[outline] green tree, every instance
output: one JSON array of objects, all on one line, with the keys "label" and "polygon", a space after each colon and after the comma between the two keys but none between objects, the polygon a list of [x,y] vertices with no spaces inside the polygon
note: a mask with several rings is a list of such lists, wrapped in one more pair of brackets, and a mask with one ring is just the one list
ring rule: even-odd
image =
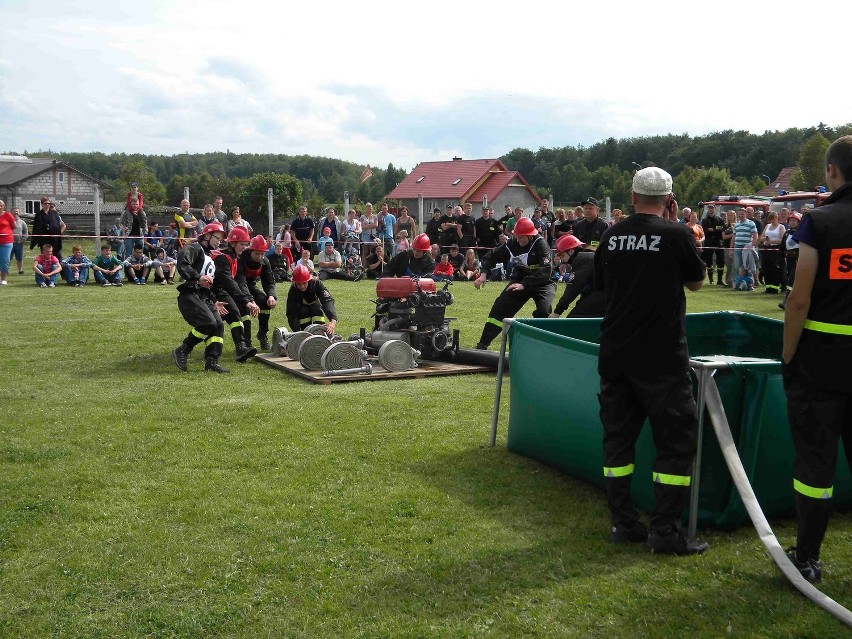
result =
[{"label": "green tree", "polygon": [[146,203],[155,204],[162,204],[166,198],[166,189],[157,179],[156,175],[146,167],[142,161],[130,161],[122,165],[117,178],[112,183],[113,189],[109,196],[113,201],[123,201],[128,191],[131,182],[138,182],[139,190],[143,195]]},{"label": "green tree", "polygon": [[[698,203],[709,199],[714,195],[747,195],[752,193],[750,186],[745,186],[732,178],[730,172],[727,168],[712,167],[708,168],[698,168],[687,166],[674,178],[673,189],[680,206],[697,207]],[[739,192],[738,188],[747,188],[747,193]]]},{"label": "green tree", "polygon": [[[234,185],[234,205],[239,206],[243,214],[258,232],[268,227],[268,189],[273,189],[273,203],[275,218],[282,219],[290,219],[295,213],[302,198],[302,184],[300,180],[289,175],[266,172],[255,174],[245,178],[237,178],[232,181]],[[267,228],[267,233],[272,234],[271,230]]]},{"label": "green tree", "polygon": [[820,132],[816,132],[813,136],[803,143],[800,149],[797,165],[799,169],[791,181],[791,186],[796,190],[804,190],[809,191],[820,185],[824,184],[825,166],[825,154],[830,144],[829,140]]}]

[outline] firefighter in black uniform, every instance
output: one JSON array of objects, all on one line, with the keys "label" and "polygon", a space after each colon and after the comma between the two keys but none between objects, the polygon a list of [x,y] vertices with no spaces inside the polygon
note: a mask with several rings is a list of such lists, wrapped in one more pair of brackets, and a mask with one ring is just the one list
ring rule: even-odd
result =
[{"label": "firefighter in black uniform", "polygon": [[249,234],[244,227],[235,226],[226,239],[227,247],[223,250],[210,251],[216,270],[214,279],[213,290],[219,301],[226,302],[227,314],[223,316],[224,323],[229,326],[235,346],[236,362],[243,362],[257,354],[257,350],[250,345],[250,335],[247,339],[243,326],[243,319],[249,320],[258,315],[259,309],[247,287],[244,274],[239,267],[238,259],[240,255],[248,246],[250,242]]},{"label": "firefighter in black uniform", "polygon": [[594,251],[586,250],[582,242],[572,235],[562,235],[556,242],[557,259],[568,264],[571,268],[564,292],[550,317],[555,318],[559,317],[578,296],[580,298],[567,317],[589,318],[603,317],[606,299],[602,291],[594,291]]},{"label": "firefighter in black uniform", "polygon": [[715,259],[718,286],[725,286],[724,279],[725,260],[724,249],[724,243],[722,236],[725,226],[725,220],[720,216],[716,216],[715,204],[707,204],[707,215],[700,221],[705,235],[702,253],[710,284],[713,285],[713,264]]},{"label": "firefighter in black uniform", "polygon": [[[258,235],[251,239],[249,250],[244,251],[240,257],[240,266],[245,278],[248,289],[259,309],[258,318],[258,331],[257,336],[261,350],[268,351],[270,347],[268,336],[270,314],[277,304],[276,290],[274,272],[266,253],[269,247],[263,235]],[[251,337],[251,318],[243,319],[244,334]]]},{"label": "firefighter in black uniform", "polygon": [[[226,312],[225,304],[216,300],[211,290],[214,278],[214,269],[213,260],[207,255],[203,246],[199,243],[192,243],[183,247],[177,257],[177,270],[183,281],[178,287],[178,307],[184,319],[192,328],[184,340],[172,353],[173,360],[180,370],[187,371],[189,354],[195,346],[203,342],[206,344],[204,353],[205,363],[204,370],[227,374],[228,370],[219,365],[219,359],[222,353],[224,329],[222,317]],[[205,243],[215,249],[226,235],[220,223],[211,223],[205,227],[205,231],[200,237]]]},{"label": "firefighter in black uniform", "polygon": [[414,238],[411,249],[399,253],[390,260],[384,270],[384,275],[390,277],[399,277],[412,276],[429,277],[434,273],[435,263],[430,252],[431,245],[428,235],[422,233]]},{"label": "firefighter in black uniform", "polygon": [[458,243],[461,248],[465,250],[469,248],[475,248],[476,244],[475,227],[475,222],[472,216],[472,204],[469,202],[464,205],[462,213],[458,220],[460,236]]},{"label": "firefighter in black uniform", "polygon": [[[685,287],[697,291],[704,283],[705,269],[690,228],[666,221],[662,216],[674,207],[671,175],[655,166],[639,170],[633,177],[631,200],[636,212],[604,232],[595,255],[595,286],[606,293],[606,308],[601,328],[598,370],[601,378],[600,415],[603,426],[604,477],[612,524],[610,540],[614,543],[647,542],[651,552],[685,555],[705,552],[707,543],[686,539],[681,529],[681,519],[688,492],[697,442],[698,420],[692,390],[685,329]],[[650,422],[656,449],[653,471],[655,506],[648,529],[640,523],[632,502],[631,491],[635,444],[647,417]]]},{"label": "firefighter in black uniform", "polygon": [[545,318],[549,316],[555,293],[555,283],[551,280],[552,264],[549,246],[538,233],[531,218],[521,217],[517,222],[513,230],[513,238],[482,256],[482,273],[474,282],[474,286],[478,289],[485,285],[487,275],[495,265],[510,260],[513,266],[509,283],[496,299],[490,311],[476,348],[484,350],[502,330],[504,318],[514,316],[524,305],[530,299],[534,300],[536,307],[532,317]]},{"label": "firefighter in black uniform", "polygon": [[576,222],[573,228],[573,233],[585,244],[593,249],[597,248],[599,242],[604,232],[609,228],[605,221],[599,217],[599,212],[598,201],[593,197],[588,197],[582,202],[583,212],[583,219]]},{"label": "firefighter in black uniform", "polygon": [[808,212],[803,218],[793,238],[800,244],[794,286],[788,298],[785,316],[783,350],[783,373],[791,431],[795,450],[794,481],[798,521],[797,543],[788,556],[807,581],[818,582],[822,575],[820,549],[828,524],[839,441],[842,437],[848,464],[852,467],[852,387],[846,374],[852,358],[852,196],[852,136],[847,135],[835,140],[826,151],[826,182],[832,193],[821,206]]},{"label": "firefighter in black uniform", "polygon": [[489,250],[494,248],[497,244],[497,238],[502,232],[502,226],[498,221],[493,218],[491,207],[484,207],[482,211],[482,216],[474,222],[477,245],[482,249]]},{"label": "firefighter in black uniform", "polygon": [[292,283],[288,294],[285,311],[290,327],[295,331],[302,331],[309,325],[322,323],[327,317],[326,331],[329,335],[333,335],[337,320],[337,316],[333,298],[321,281],[313,277],[309,269],[303,265],[299,265],[294,270],[291,277]]}]

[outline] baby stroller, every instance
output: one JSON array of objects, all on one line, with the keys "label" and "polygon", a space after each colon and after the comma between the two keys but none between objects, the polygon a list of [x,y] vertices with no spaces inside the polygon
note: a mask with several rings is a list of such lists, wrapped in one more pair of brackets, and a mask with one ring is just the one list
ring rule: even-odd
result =
[{"label": "baby stroller", "polygon": [[343,268],[344,272],[359,279],[363,277],[364,271],[358,241],[358,234],[352,232],[348,232],[345,237],[343,248],[343,253],[344,263]]}]

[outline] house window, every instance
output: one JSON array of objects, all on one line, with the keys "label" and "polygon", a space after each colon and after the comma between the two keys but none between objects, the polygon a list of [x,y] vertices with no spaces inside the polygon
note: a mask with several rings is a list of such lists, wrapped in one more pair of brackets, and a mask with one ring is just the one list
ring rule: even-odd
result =
[{"label": "house window", "polygon": [[25,210],[27,214],[33,215],[41,209],[41,204],[40,200],[25,200]]},{"label": "house window", "polygon": [[60,184],[64,184],[66,180],[66,172],[64,171],[57,171],[57,182]]},{"label": "house window", "polygon": [[462,178],[458,178],[451,184],[454,186],[458,185],[462,180]]},{"label": "house window", "polygon": [[417,184],[421,183],[425,178],[425,176],[420,176],[416,181]]}]

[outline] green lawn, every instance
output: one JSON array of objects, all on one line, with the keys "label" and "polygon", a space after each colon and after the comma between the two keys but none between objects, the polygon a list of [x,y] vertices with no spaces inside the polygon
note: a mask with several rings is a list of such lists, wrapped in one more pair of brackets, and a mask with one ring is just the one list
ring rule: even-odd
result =
[{"label": "green lawn", "polygon": [[[0,315],[4,332],[0,404],[0,637],[379,637],[843,637],[845,629],[783,582],[752,530],[702,532],[712,545],[706,556],[670,559],[607,544],[608,518],[601,491],[504,449],[508,393],[504,393],[500,444],[487,448],[494,388],[493,375],[312,386],[255,362],[235,365],[229,339],[222,362],[233,370],[227,377],[203,374],[199,355],[193,354],[188,375],[176,371],[169,354],[188,330],[177,311],[173,286],[40,290],[26,277],[14,274],[0,293]],[[827,595],[852,604],[852,519],[843,514],[834,518],[824,550]],[[458,303],[449,309],[465,347],[474,346],[499,283],[477,292],[468,283],[452,286]],[[737,309],[779,318],[778,297],[710,288],[688,295],[690,311]],[[330,282],[340,315],[339,332],[346,335],[370,323],[374,282]],[[772,522],[783,544],[795,539],[794,521]],[[284,325],[283,312],[275,312],[272,326]]]}]

